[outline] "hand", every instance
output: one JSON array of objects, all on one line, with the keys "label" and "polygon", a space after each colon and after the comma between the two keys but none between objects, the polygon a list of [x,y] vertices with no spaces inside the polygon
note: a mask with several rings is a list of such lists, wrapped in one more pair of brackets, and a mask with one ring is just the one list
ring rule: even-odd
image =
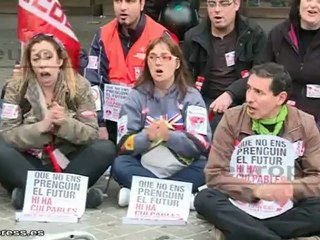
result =
[{"label": "hand", "polygon": [[162,120],[160,122],[159,120],[158,134],[159,138],[163,140],[164,141],[168,141],[168,140],[170,136],[170,132],[168,127],[166,121]]},{"label": "hand", "polygon": [[108,140],[109,138],[108,132],[106,127],[99,127],[99,135],[98,139],[103,140]]},{"label": "hand", "polygon": [[158,122],[154,122],[156,121],[152,122],[147,128],[146,130],[147,138],[150,140],[148,141],[153,141],[159,138],[159,134],[158,132],[159,126]]},{"label": "hand", "polygon": [[64,107],[62,107],[57,103],[55,101],[49,111],[49,113],[51,116],[52,121],[54,125],[60,126],[62,125],[65,119],[65,112]]},{"label": "hand", "polygon": [[210,106],[210,110],[211,110],[216,113],[224,113],[229,107],[232,103],[232,99],[231,95],[227,92],[225,92],[222,94],[216,99],[212,102]]},{"label": "hand", "polygon": [[44,119],[38,123],[38,129],[40,132],[41,133],[47,133],[51,131],[52,131],[52,130],[54,126],[51,120],[51,119],[46,118]]},{"label": "hand", "polygon": [[254,195],[259,198],[264,200],[277,202],[280,206],[282,206],[289,200],[293,198],[293,186],[291,182],[287,181],[282,181],[284,182],[278,182],[273,184],[259,185],[254,191]]}]

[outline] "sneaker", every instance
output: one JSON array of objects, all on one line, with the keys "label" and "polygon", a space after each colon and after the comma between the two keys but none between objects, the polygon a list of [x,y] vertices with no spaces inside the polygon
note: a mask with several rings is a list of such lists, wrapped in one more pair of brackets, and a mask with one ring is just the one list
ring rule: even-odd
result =
[{"label": "sneaker", "polygon": [[118,196],[118,205],[121,207],[125,207],[129,205],[130,195],[130,190],[131,189],[127,188],[124,187],[120,189]]},{"label": "sneaker", "polygon": [[21,210],[23,208],[24,200],[24,193],[23,189],[19,188],[14,188],[13,192],[12,190],[11,198],[11,202],[13,206],[16,210]]},{"label": "sneaker", "polygon": [[90,188],[87,193],[86,208],[96,208],[102,204],[104,196],[102,191],[100,189],[96,188]]},{"label": "sneaker", "polygon": [[190,210],[193,211],[195,210],[194,202],[196,194],[191,194],[190,203]]}]

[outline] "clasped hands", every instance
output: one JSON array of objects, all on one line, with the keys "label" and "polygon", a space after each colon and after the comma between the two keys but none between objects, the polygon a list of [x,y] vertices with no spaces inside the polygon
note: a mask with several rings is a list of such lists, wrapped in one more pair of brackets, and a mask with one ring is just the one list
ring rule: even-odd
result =
[{"label": "clasped hands", "polygon": [[254,190],[253,192],[254,196],[260,199],[268,201],[274,201],[278,203],[281,206],[285,205],[287,201],[293,198],[293,186],[292,182],[288,181],[281,181],[283,182],[279,182],[271,184],[258,185]]},{"label": "clasped hands", "polygon": [[156,141],[160,140],[164,141],[168,141],[168,140],[170,136],[170,130],[166,121],[164,120],[159,120],[157,121],[153,121],[146,129],[147,139],[148,137],[149,141]]},{"label": "clasped hands", "polygon": [[64,107],[60,106],[58,103],[54,102],[53,102],[52,106],[48,110],[42,121],[39,124],[39,128],[40,132],[44,133],[52,131],[52,130],[54,127],[55,126],[61,126],[63,122],[65,119],[65,111]]}]

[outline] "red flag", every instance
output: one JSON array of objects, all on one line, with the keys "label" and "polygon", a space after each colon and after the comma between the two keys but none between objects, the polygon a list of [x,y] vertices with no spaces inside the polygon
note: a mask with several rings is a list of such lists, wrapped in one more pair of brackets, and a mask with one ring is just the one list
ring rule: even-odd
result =
[{"label": "red flag", "polygon": [[72,30],[71,26],[66,17],[64,13],[58,0],[19,0],[18,19],[18,38],[21,42],[26,43],[35,35],[41,33],[47,34],[51,34],[58,38],[64,45],[71,59],[73,67],[77,70],[79,69],[79,64],[80,44],[77,38]]}]

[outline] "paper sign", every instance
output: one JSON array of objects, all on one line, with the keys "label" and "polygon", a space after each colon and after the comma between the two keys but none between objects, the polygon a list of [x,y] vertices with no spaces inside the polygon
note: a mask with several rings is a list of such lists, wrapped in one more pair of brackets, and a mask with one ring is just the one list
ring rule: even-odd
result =
[{"label": "paper sign", "polygon": [[[55,216],[63,221],[63,216],[69,219],[73,217],[79,218],[84,214],[88,182],[88,177],[73,174],[38,171],[28,171],[27,183],[26,187],[24,205],[22,213],[26,216],[30,216],[30,215],[41,218],[54,219]],[[22,220],[23,217],[19,216]]]},{"label": "paper sign", "polygon": [[88,63],[87,68],[90,69],[98,69],[98,57],[96,56],[89,56],[88,59]]},{"label": "paper sign", "polygon": [[[276,136],[266,135],[255,135],[244,138],[236,147],[232,155],[230,166],[231,175],[246,180],[255,184],[268,184],[288,180],[294,180],[294,171],[295,151],[292,143],[285,139]],[[293,202],[290,200],[282,206],[275,202],[262,200],[254,204],[237,201],[230,199],[233,204],[249,214],[257,218],[262,219],[268,218],[280,215],[293,207]]]},{"label": "paper sign", "polygon": [[225,53],[226,65],[229,67],[235,65],[235,51],[230,51],[232,52]]},{"label": "paper sign", "polygon": [[94,101],[95,101],[96,109],[96,111],[100,111],[101,109],[101,103],[100,90],[98,86],[92,86],[91,89]]},{"label": "paper sign", "polygon": [[19,110],[19,106],[14,104],[4,103],[3,103],[1,115],[1,119],[17,119],[18,117]]},{"label": "paper sign", "polygon": [[117,130],[118,128],[117,135],[117,143],[119,143],[119,142],[123,136],[127,133],[127,127],[128,117],[129,116],[125,115],[121,117],[117,123]]},{"label": "paper sign", "polygon": [[103,117],[108,120],[117,122],[119,119],[120,111],[123,104],[125,100],[129,94],[131,90],[131,87],[119,85],[109,84],[105,84],[104,91],[104,103],[103,110],[104,108],[104,113]]},{"label": "paper sign", "polygon": [[193,106],[188,106],[187,110],[186,129],[187,131],[192,133],[193,132],[200,134],[207,135],[207,129],[208,123],[207,110],[204,108],[199,106],[191,105]]},{"label": "paper sign", "polygon": [[161,224],[180,225],[186,224],[190,210],[190,203],[192,191],[192,183],[152,178],[133,176],[130,195],[130,201],[126,218],[125,217],[123,223],[138,224]]},{"label": "paper sign", "polygon": [[320,85],[314,84],[307,84],[306,86],[307,90],[306,95],[308,98],[320,98]]}]

